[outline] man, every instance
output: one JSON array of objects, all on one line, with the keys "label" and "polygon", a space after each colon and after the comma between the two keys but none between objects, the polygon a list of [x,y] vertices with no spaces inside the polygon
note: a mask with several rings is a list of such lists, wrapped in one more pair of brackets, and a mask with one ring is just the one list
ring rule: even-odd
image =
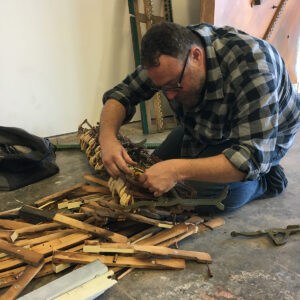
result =
[{"label": "man", "polygon": [[103,164],[112,177],[118,177],[121,172],[130,173],[128,166],[135,164],[118,141],[116,136],[122,124],[128,122],[135,112],[135,105],[144,100],[150,99],[157,90],[163,91],[178,119],[180,126],[173,131],[155,153],[163,160],[147,169],[139,178],[144,187],[149,189],[156,197],[168,191],[178,182],[187,180],[196,182],[200,195],[213,196],[226,186],[230,189],[224,203],[227,210],[235,209],[257,198],[274,196],[282,192],[287,184],[287,179],[279,163],[292,144],[296,131],[299,126],[300,110],[300,99],[293,88],[283,61],[276,50],[267,42],[253,37],[229,27],[219,28],[206,24],[185,27],[172,23],[163,22],[152,27],[143,37],[141,48],[141,65],[121,83],[105,93],[103,110],[101,116],[99,141],[101,145]]}]

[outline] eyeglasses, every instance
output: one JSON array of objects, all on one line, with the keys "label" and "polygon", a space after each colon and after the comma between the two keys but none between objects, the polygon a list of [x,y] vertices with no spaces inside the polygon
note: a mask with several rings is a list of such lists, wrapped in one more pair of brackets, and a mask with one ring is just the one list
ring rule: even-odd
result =
[{"label": "eyeglasses", "polygon": [[183,87],[181,83],[183,78],[184,74],[187,64],[190,52],[191,52],[191,50],[190,48],[185,59],[183,68],[181,72],[178,81],[173,85],[175,86],[168,85],[170,86],[165,86],[153,88],[151,89],[156,92],[162,91],[164,93],[171,91],[175,92],[180,90],[184,88]]}]

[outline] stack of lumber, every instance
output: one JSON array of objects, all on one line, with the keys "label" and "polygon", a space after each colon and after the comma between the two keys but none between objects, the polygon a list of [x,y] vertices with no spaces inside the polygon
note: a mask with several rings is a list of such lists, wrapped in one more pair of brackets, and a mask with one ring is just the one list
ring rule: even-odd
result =
[{"label": "stack of lumber", "polygon": [[90,185],[85,183],[79,184],[36,201],[33,206],[26,206],[13,210],[0,213],[0,284],[1,292],[0,299],[15,299],[29,283],[32,279],[59,272],[68,268],[73,269],[97,260],[105,264],[114,273],[115,279],[119,279],[134,268],[165,269],[179,270],[185,268],[185,260],[192,260],[202,263],[212,263],[212,258],[208,253],[195,251],[188,251],[171,248],[186,237],[219,227],[224,224],[223,218],[216,218],[206,221],[200,217],[188,214],[176,219],[170,212],[150,209],[145,209],[138,211],[125,211],[112,196],[106,186],[107,182],[103,181],[103,185]]}]

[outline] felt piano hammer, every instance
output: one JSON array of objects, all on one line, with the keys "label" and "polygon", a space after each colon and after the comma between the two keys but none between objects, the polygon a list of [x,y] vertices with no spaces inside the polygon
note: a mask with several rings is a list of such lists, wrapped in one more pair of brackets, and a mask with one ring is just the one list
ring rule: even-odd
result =
[{"label": "felt piano hammer", "polygon": [[19,217],[23,219],[36,224],[36,223],[48,221],[54,221],[72,228],[80,229],[80,230],[91,233],[94,235],[101,237],[109,241],[123,243],[127,243],[127,237],[120,234],[115,233],[109,230],[98,227],[72,218],[59,213],[46,211],[30,206],[24,204],[19,211]]}]

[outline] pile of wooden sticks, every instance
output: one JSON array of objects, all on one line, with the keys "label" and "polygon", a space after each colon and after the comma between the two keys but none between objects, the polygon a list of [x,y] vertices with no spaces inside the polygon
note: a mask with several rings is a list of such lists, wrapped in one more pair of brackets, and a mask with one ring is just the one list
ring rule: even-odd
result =
[{"label": "pile of wooden sticks", "polygon": [[[185,260],[192,260],[202,263],[212,263],[212,258],[208,253],[175,249],[171,247],[190,235],[200,233],[220,226],[224,224],[223,218],[215,218],[205,222],[201,217],[192,215],[180,216],[180,222],[167,211],[162,212],[144,209],[143,211],[126,211],[112,197],[111,193],[105,185],[81,183],[67,189],[37,200],[33,206],[24,206],[20,208],[0,213],[0,287],[2,292],[0,299],[15,299],[29,283],[32,279],[59,272],[66,269],[83,265],[98,259],[113,271],[117,280],[135,268],[164,269],[185,269]],[[86,178],[92,179],[89,174]]]}]

